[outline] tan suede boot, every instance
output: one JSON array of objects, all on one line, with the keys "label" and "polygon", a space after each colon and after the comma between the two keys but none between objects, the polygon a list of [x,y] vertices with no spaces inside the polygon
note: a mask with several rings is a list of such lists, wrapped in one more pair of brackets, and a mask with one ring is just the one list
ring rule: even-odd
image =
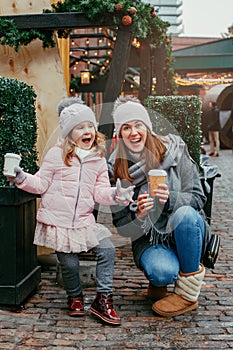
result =
[{"label": "tan suede boot", "polygon": [[155,302],[152,306],[152,310],[158,314],[164,316],[176,316],[187,312],[196,309],[198,306],[198,297],[200,293],[202,282],[204,278],[205,272],[205,268],[201,263],[199,271],[186,274],[179,272],[175,287],[174,292],[160,300]]},{"label": "tan suede boot", "polygon": [[150,283],[149,283],[147,291],[147,294],[148,298],[152,299],[153,301],[158,300],[164,298],[167,294],[167,288],[166,286],[162,287],[158,287],[154,286]]}]

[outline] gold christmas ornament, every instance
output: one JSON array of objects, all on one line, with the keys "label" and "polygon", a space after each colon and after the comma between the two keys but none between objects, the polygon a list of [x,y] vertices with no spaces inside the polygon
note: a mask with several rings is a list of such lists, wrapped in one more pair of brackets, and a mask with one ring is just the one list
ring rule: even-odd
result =
[{"label": "gold christmas ornament", "polygon": [[132,15],[136,14],[137,10],[135,7],[130,7],[130,10],[129,11],[131,15]]}]

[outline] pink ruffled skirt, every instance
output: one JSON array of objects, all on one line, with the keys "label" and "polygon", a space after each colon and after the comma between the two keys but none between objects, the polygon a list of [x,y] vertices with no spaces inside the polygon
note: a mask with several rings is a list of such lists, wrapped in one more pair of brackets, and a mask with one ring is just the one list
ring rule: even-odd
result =
[{"label": "pink ruffled skirt", "polygon": [[108,228],[102,225],[103,224],[96,223],[90,227],[76,228],[64,228],[46,225],[42,223],[38,222],[36,227],[34,239],[34,244],[45,247],[50,248],[56,251],[68,253],[79,253],[84,251],[86,252],[98,245],[101,240],[112,235]]}]

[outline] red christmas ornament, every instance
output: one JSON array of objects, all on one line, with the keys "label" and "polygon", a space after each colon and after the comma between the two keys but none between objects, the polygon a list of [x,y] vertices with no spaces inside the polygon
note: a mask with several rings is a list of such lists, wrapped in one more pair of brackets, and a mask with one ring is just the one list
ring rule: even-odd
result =
[{"label": "red christmas ornament", "polygon": [[122,23],[123,25],[128,26],[132,24],[132,20],[131,16],[127,15],[126,15],[122,17]]},{"label": "red christmas ornament", "polygon": [[152,18],[156,17],[157,13],[156,15],[156,12],[151,12],[151,16]]}]

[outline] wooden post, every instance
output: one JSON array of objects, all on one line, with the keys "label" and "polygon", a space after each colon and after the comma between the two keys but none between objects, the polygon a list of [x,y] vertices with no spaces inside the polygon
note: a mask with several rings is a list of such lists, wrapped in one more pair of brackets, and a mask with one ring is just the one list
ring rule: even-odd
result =
[{"label": "wooden post", "polygon": [[149,41],[145,39],[141,41],[140,52],[140,79],[139,98],[142,102],[151,94],[152,82],[152,74],[151,55],[151,51]]},{"label": "wooden post", "polygon": [[60,54],[61,61],[63,69],[64,74],[64,78],[66,85],[67,95],[71,94],[70,93],[70,79],[69,60],[69,56],[70,46],[69,39],[62,38],[58,38],[57,41]]},{"label": "wooden post", "polygon": [[165,61],[166,59],[166,51],[165,46],[164,44],[159,47],[160,48],[155,48],[153,49],[154,53],[153,55],[154,57],[154,65],[153,67],[156,78],[156,95],[166,95],[166,80],[164,75],[166,63]]},{"label": "wooden post", "polygon": [[116,42],[115,44],[112,61],[111,62],[109,74],[105,88],[103,99],[103,105],[101,114],[100,118],[100,122],[99,131],[106,135],[107,139],[107,152],[109,152],[111,141],[113,134],[114,127],[112,115],[111,115],[114,102],[121,92],[124,80],[125,74],[127,70],[130,51],[131,46],[132,32],[130,27],[123,26],[118,29]]}]

